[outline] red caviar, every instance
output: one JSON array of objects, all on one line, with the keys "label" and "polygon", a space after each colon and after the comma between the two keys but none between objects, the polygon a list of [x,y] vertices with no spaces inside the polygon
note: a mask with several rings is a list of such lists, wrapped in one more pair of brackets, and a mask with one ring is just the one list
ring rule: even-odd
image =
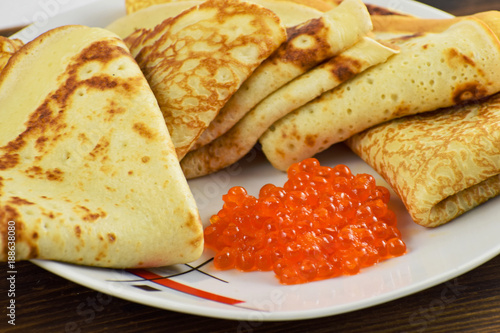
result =
[{"label": "red caviar", "polygon": [[311,158],[290,166],[286,183],[281,187],[270,184],[262,186],[258,198],[248,194],[243,187],[233,187],[223,196],[224,204],[222,209],[210,218],[211,224],[204,231],[206,246],[216,251],[214,262],[215,268],[223,270],[235,268],[242,271],[274,271],[281,284],[297,284],[345,275],[357,274],[362,268],[374,265],[382,260],[403,255],[407,250],[397,226],[396,216],[387,206],[391,194],[385,187],[377,186],[374,177],[368,174],[353,175],[346,165],[338,165],[332,168],[320,165],[318,160]]}]

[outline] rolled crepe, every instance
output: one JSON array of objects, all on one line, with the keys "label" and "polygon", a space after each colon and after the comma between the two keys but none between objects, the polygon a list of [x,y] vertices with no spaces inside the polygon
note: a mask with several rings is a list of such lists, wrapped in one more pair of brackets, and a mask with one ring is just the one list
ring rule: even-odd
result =
[{"label": "rolled crepe", "polygon": [[187,154],[181,161],[183,172],[188,179],[205,175],[219,170],[237,161],[250,151],[257,142],[259,138],[275,121],[304,104],[368,68],[383,62],[396,53],[395,49],[381,44],[365,36],[360,42],[324,63],[293,80],[267,97],[249,112],[234,126],[227,132],[208,144]]},{"label": "rolled crepe", "polygon": [[411,38],[400,44],[401,52],[387,61],[364,72],[338,87],[328,92],[277,121],[260,138],[263,151],[271,163],[278,169],[285,170],[291,164],[309,157],[370,127],[398,117],[430,111],[490,95],[500,90],[500,41],[485,23],[475,18],[468,18],[453,25],[442,33],[432,33]]},{"label": "rolled crepe", "polygon": [[[203,249],[203,231],[196,204],[180,168],[175,151],[156,100],[144,76],[121,39],[107,30],[77,26],[65,26],[47,32],[26,45],[13,55],[0,78],[0,261],[8,260],[8,249],[15,248],[15,260],[50,259],[85,265],[126,268],[160,266],[193,261],[199,257]],[[15,230],[15,241],[9,231]]]},{"label": "rolled crepe", "polygon": [[286,31],[278,16],[268,9],[248,2],[235,0],[208,0],[183,12],[175,17],[167,19],[151,30],[144,30],[128,44],[157,98],[179,158],[183,157],[227,101],[255,69],[286,40]]},{"label": "rolled crepe", "polygon": [[392,187],[401,198],[414,221],[419,224],[428,227],[440,226],[493,197],[500,194],[500,92],[484,100],[433,112],[396,119],[367,130],[348,139],[347,143],[353,151],[374,168]]},{"label": "rolled crepe", "polygon": [[365,5],[359,0],[344,0],[342,4],[316,19],[311,20],[288,30],[288,40],[271,56],[262,63],[241,87],[229,100],[209,126],[202,134],[192,149],[197,149],[218,137],[230,129],[235,124],[248,112],[267,96],[295,78],[328,59],[353,45],[369,32],[372,28],[370,17]]},{"label": "rolled crepe", "polygon": [[14,53],[18,50],[23,46],[23,42],[21,40],[15,39],[11,39],[6,37],[0,36],[0,73]]}]

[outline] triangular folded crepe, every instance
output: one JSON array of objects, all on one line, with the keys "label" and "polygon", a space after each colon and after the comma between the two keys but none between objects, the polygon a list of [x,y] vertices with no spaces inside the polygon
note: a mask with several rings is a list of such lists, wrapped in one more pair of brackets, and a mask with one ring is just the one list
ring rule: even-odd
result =
[{"label": "triangular folded crepe", "polygon": [[250,151],[258,141],[259,137],[277,120],[325,92],[332,89],[368,68],[383,62],[399,51],[381,44],[365,36],[364,38],[352,47],[293,80],[284,86],[272,93],[250,111],[227,132],[213,141],[187,154],[181,161],[181,166],[185,175],[189,179],[205,175],[219,170],[237,161]]},{"label": "triangular folded crepe", "polygon": [[[204,1],[186,0],[178,0],[180,1],[167,2],[146,7],[118,19],[106,26],[106,29],[113,31],[121,37],[126,38],[138,30],[145,29],[151,29],[169,17],[173,17],[178,15],[183,11],[202,3]],[[321,16],[322,12],[310,7],[296,3],[278,0],[246,0],[246,1],[257,4],[269,9],[278,15],[284,26],[289,27],[294,26],[313,18]]]},{"label": "triangular folded crepe", "polygon": [[260,138],[263,151],[271,163],[278,169],[285,170],[291,164],[312,156],[328,147],[368,128],[394,118],[429,111],[458,104],[464,101],[481,98],[500,91],[500,41],[492,30],[483,22],[474,18],[468,18],[457,23],[441,33],[430,33],[411,38],[400,44],[401,52],[382,64],[373,67],[284,117],[271,126]]},{"label": "triangular folded crepe", "polygon": [[397,119],[370,129],[352,137],[347,142],[352,149],[386,179],[403,201],[414,221],[426,227],[434,227],[445,223],[495,196],[500,195],[500,92],[486,99],[472,103],[424,114]]},{"label": "triangular folded crepe", "polygon": [[288,40],[270,57],[262,63],[235,94],[231,98],[194,145],[193,149],[203,146],[226,132],[249,111],[271,93],[305,72],[353,45],[368,33],[372,28],[372,23],[365,5],[361,0],[344,0],[341,5],[325,13],[318,18],[312,19],[297,26],[288,29]]},{"label": "triangular folded crepe", "polygon": [[261,62],[271,55],[286,39],[286,31],[278,16],[264,7],[243,1],[231,0],[210,0],[191,8],[172,18],[167,19],[152,30],[145,30],[137,35],[126,38],[131,50],[155,94],[163,114],[179,158],[183,157],[227,101]]},{"label": "triangular folded crepe", "polygon": [[15,226],[15,260],[36,258],[62,261],[79,264],[109,267],[136,267],[159,266],[195,260],[200,256],[203,248],[202,227],[195,202],[180,167],[159,107],[142,73],[121,39],[103,29],[74,26],[66,26],[49,31],[26,45],[13,56],[0,77],[0,192],[1,260],[7,260],[7,226]]},{"label": "triangular folded crepe", "polygon": [[[125,0],[125,5],[127,14],[132,14],[151,7],[168,4],[183,3],[181,2],[192,1],[190,0]],[[271,0],[270,2],[276,3],[280,8],[285,9],[287,5],[294,12],[294,5],[299,5],[303,7],[315,8],[315,9],[323,11],[327,11],[335,6],[328,3],[323,0]],[[246,0],[244,1],[255,2],[260,3],[260,0]],[[268,9],[270,7],[264,6]]]},{"label": "triangular folded crepe", "polygon": [[6,37],[0,36],[0,72],[1,72],[3,68],[4,68],[11,57],[18,49],[22,47],[23,43],[21,40],[15,39],[11,39]]}]

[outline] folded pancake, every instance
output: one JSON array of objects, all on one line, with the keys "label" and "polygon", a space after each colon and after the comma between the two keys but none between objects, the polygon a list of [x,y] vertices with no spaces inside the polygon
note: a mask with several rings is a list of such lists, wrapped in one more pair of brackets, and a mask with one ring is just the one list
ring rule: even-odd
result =
[{"label": "folded pancake", "polygon": [[286,31],[278,17],[271,11],[259,5],[237,0],[210,0],[191,8],[172,18],[167,19],[152,30],[146,30],[130,44],[130,49],[147,79],[159,103],[179,158],[183,157],[229,99],[254,70],[286,40]]},{"label": "folded pancake", "polygon": [[401,198],[414,221],[419,224],[428,227],[436,227],[449,221],[493,197],[500,194],[500,132],[497,127],[500,122],[500,92],[486,99],[429,113],[400,118],[369,129],[350,138],[347,143],[358,155],[375,169],[393,188]]},{"label": "folded pancake", "polygon": [[383,45],[369,38],[365,37],[350,48],[313,69],[293,80],[267,97],[249,112],[227,132],[208,144],[188,153],[181,161],[181,166],[185,175],[188,179],[205,175],[219,170],[237,161],[250,151],[257,142],[260,136],[276,121],[288,113],[363,71],[370,67],[385,61],[398,51]]},{"label": "folded pancake", "polygon": [[11,39],[6,37],[0,36],[0,72],[2,71],[13,54],[23,46],[23,42],[21,40],[15,39]]},{"label": "folded pancake", "polygon": [[408,36],[425,33],[439,33],[444,31],[454,24],[472,17],[478,18],[484,22],[496,33],[500,32],[500,11],[487,11],[485,12],[480,12],[472,15],[455,17],[444,19],[429,19],[410,16],[392,15],[376,15],[372,16],[373,27],[373,32],[377,39],[391,39],[391,38]]},{"label": "folded pancake", "polygon": [[[286,9],[286,6],[292,5],[290,9],[293,11],[294,10],[293,5],[296,4],[303,6],[306,6],[310,8],[314,8],[321,11],[328,11],[339,4],[331,4],[322,0],[274,0],[269,2],[280,3],[284,6],[279,5],[280,10]],[[127,14],[131,14],[153,6],[171,3],[180,3],[192,0],[125,0],[125,5]],[[260,1],[249,0],[247,1],[260,3]]]},{"label": "folded pancake", "polygon": [[319,64],[353,45],[371,30],[372,24],[365,5],[359,0],[344,0],[342,4],[316,19],[311,20],[293,28],[288,29],[288,40],[270,57],[260,66],[255,71],[235,94],[230,99],[207,129],[200,137],[194,146],[193,150],[203,146],[226,132],[248,112],[267,96],[295,78]]},{"label": "folded pancake", "polygon": [[[143,8],[128,15],[122,17],[109,24],[106,29],[113,31],[122,38],[126,38],[138,30],[145,29],[151,29],[169,17],[178,16],[181,12],[201,3],[203,1],[185,0],[180,1],[167,2]],[[248,2],[255,3],[269,9],[278,15],[283,24],[287,27],[296,25],[313,18],[321,16],[322,12],[310,7],[296,3],[277,0],[252,0]]]},{"label": "folded pancake", "polygon": [[291,164],[312,156],[328,147],[368,128],[394,118],[434,110],[490,95],[500,90],[500,41],[484,22],[474,18],[469,18],[453,25],[442,33],[432,33],[410,38],[400,44],[401,52],[382,64],[373,67],[277,121],[260,138],[263,151],[271,163],[278,169],[285,170]]},{"label": "folded pancake", "polygon": [[15,224],[15,246],[16,260],[37,258],[104,267],[147,267],[189,262],[198,258],[203,250],[202,227],[196,205],[179,164],[159,107],[147,82],[122,40],[107,30],[80,26],[65,26],[47,32],[21,48],[11,59],[0,77],[0,247],[0,260],[6,261],[9,248],[8,230]]}]

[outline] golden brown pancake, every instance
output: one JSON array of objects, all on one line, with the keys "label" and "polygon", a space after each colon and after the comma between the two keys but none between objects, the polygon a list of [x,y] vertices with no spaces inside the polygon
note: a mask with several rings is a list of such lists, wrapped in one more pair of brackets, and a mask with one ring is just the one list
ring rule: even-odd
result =
[{"label": "golden brown pancake", "polygon": [[341,5],[324,14],[319,18],[310,20],[296,27],[288,29],[288,40],[251,75],[231,98],[194,145],[193,150],[205,145],[229,130],[235,124],[248,112],[267,96],[295,78],[328,59],[353,45],[369,32],[372,27],[371,21],[365,5],[359,0],[345,0]]},{"label": "golden brown pancake", "polygon": [[[173,17],[190,8],[203,2],[202,1],[186,0],[180,1],[166,2],[141,9],[128,15],[122,17],[109,24],[106,29],[113,31],[121,37],[126,38],[138,30],[145,29],[151,29],[169,17]],[[250,2],[255,3],[269,9],[278,15],[283,24],[287,27],[295,26],[303,22],[320,16],[322,12],[310,7],[305,6],[297,3],[278,0],[251,0]]]},{"label": "golden brown pancake", "polygon": [[428,227],[435,227],[446,223],[491,198],[500,194],[500,132],[498,128],[500,121],[500,93],[483,100],[433,112],[397,119],[367,130],[350,138],[347,143],[356,153],[376,170],[393,188],[403,201],[415,223]]},{"label": "golden brown pancake", "polygon": [[315,100],[290,113],[271,126],[260,139],[264,153],[272,164],[279,169],[284,170],[293,163],[312,156],[328,147],[368,128],[397,117],[431,111],[487,96],[500,90],[500,41],[484,22],[474,18],[468,18],[453,25],[444,32],[411,38],[400,44],[401,52],[387,61],[360,74],[335,89],[324,94]]},{"label": "golden brown pancake", "polygon": [[350,48],[290,82],[267,97],[249,112],[227,132],[208,144],[187,154],[181,162],[181,166],[185,175],[188,179],[205,175],[219,170],[237,161],[250,151],[257,142],[260,136],[277,120],[325,92],[332,89],[370,67],[385,61],[398,51],[394,50],[366,37]]},{"label": "golden brown pancake", "polygon": [[271,11],[261,6],[242,1],[232,0],[209,0],[161,23],[152,30],[146,30],[128,39],[131,51],[145,75],[159,103],[179,158],[183,157],[229,99],[256,68],[278,48],[286,39],[286,31],[278,17]]},{"label": "golden brown pancake", "polygon": [[0,260],[5,261],[8,255],[8,227],[14,225],[16,261],[37,258],[104,267],[150,267],[189,262],[198,258],[203,250],[203,231],[196,204],[181,170],[158,104],[144,76],[121,39],[107,30],[80,26],[65,26],[47,32],[26,45],[15,53],[0,76],[0,151]]},{"label": "golden brown pancake", "polygon": [[404,36],[411,36],[416,34],[435,33],[439,33],[444,31],[457,22],[473,17],[479,19],[488,25],[493,32],[499,36],[500,32],[500,11],[487,11],[485,12],[480,12],[473,15],[456,17],[444,19],[428,19],[409,16],[399,16],[395,15],[383,16],[372,16],[372,20],[374,28],[373,31],[377,39],[386,39]]},{"label": "golden brown pancake", "polygon": [[[125,3],[127,14],[130,14],[156,5],[170,3],[181,3],[188,0],[125,0]],[[326,1],[320,0],[276,0],[272,1],[282,3],[286,6],[290,5],[297,4],[305,6],[319,10],[325,12],[337,6],[339,4],[330,3]],[[250,2],[254,2],[253,0],[249,0]],[[281,7],[284,9],[286,7]]]}]

